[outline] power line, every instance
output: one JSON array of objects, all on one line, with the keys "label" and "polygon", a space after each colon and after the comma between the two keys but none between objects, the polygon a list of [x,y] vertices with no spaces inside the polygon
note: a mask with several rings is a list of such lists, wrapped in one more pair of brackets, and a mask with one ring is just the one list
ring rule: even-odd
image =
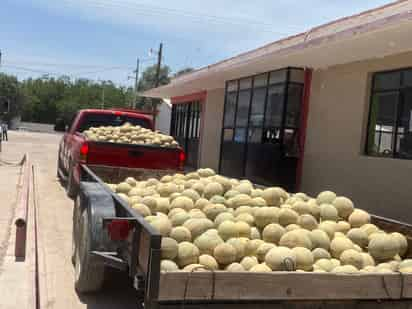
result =
[{"label": "power line", "polygon": [[[247,26],[256,28],[260,26],[259,30],[261,31],[275,33],[285,35],[288,33],[280,32],[273,29],[278,26],[247,19],[237,18],[239,19],[204,14],[185,11],[162,7],[156,7],[145,5],[133,6],[126,3],[113,2],[108,2],[100,0],[87,0],[89,1],[83,5],[86,6],[106,9],[121,8],[131,10],[135,12],[139,12],[143,15],[167,16],[186,17],[191,18],[193,22],[212,22],[218,25],[224,25],[231,24],[245,27]],[[71,0],[64,0],[64,2],[60,2],[59,6],[73,7],[78,8],[78,6]],[[289,30],[294,32],[302,28],[291,29]],[[286,28],[283,25],[282,28]]]}]

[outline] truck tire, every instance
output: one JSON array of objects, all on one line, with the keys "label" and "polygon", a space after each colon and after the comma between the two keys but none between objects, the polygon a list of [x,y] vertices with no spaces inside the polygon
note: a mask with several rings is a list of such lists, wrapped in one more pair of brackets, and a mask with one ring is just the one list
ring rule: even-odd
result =
[{"label": "truck tire", "polygon": [[80,211],[80,196],[79,196],[75,199],[73,207],[72,230],[72,252],[71,259],[73,266],[75,266],[76,250],[76,239],[78,239],[78,228],[80,224],[80,219],[79,215]]},{"label": "truck tire", "polygon": [[77,196],[78,192],[78,189],[75,183],[74,177],[73,174],[74,166],[71,165],[68,176],[67,180],[67,184],[66,188],[67,194],[69,198],[73,199]]},{"label": "truck tire", "polygon": [[88,212],[85,208],[81,214],[80,221],[75,249],[75,288],[77,292],[86,293],[96,292],[100,290],[104,282],[105,274],[105,266],[97,263],[93,263],[91,253],[91,239]]}]

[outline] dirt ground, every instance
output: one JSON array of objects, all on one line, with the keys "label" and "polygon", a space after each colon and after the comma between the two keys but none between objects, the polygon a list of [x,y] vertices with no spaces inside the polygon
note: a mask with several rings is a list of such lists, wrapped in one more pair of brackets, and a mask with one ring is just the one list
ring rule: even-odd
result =
[{"label": "dirt ground", "polygon": [[[40,296],[41,308],[56,308],[60,309],[77,308],[99,309],[110,308],[137,308],[136,296],[127,277],[120,275],[115,276],[105,288],[105,292],[93,295],[78,295],[74,289],[74,272],[70,258],[72,241],[71,237],[72,229],[72,210],[73,202],[67,197],[64,189],[56,178],[56,165],[58,145],[61,136],[57,134],[9,131],[9,141],[3,143],[1,158],[14,162],[20,160],[24,153],[29,153],[31,159],[35,166],[35,173],[37,178],[38,196],[39,203],[38,208],[39,261],[40,267]],[[0,203],[0,211],[8,214],[0,218],[3,230],[6,224],[10,225],[12,208],[4,210]],[[0,170],[0,177],[3,182],[7,179],[13,181],[17,179],[12,171]],[[2,238],[7,237],[7,230],[4,229]],[[3,307],[0,299],[0,309]],[[0,251],[2,241],[0,237]],[[15,179],[9,175],[14,175]]]}]

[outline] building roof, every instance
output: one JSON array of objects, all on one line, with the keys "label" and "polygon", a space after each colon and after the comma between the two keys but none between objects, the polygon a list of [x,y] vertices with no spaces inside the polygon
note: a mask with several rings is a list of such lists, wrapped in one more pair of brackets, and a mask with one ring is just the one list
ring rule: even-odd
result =
[{"label": "building roof", "polygon": [[279,40],[255,49],[193,71],[173,79],[170,84],[146,91],[141,95],[149,97],[169,98],[217,88],[223,88],[225,81],[290,66],[307,67],[319,69],[341,64],[381,57],[412,50],[412,41],[409,36],[412,31],[412,0],[400,0],[390,4],[347,17],[310,29],[305,32]]}]

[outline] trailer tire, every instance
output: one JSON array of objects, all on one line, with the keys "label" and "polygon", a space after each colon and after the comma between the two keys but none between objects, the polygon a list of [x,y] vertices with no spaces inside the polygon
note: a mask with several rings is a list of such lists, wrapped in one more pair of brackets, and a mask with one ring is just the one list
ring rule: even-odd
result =
[{"label": "trailer tire", "polygon": [[105,277],[105,266],[97,263],[93,263],[91,252],[91,235],[89,225],[88,211],[85,208],[82,212],[80,219],[80,223],[77,235],[77,246],[75,246],[75,288],[78,293],[90,293],[99,291],[102,287]]}]

